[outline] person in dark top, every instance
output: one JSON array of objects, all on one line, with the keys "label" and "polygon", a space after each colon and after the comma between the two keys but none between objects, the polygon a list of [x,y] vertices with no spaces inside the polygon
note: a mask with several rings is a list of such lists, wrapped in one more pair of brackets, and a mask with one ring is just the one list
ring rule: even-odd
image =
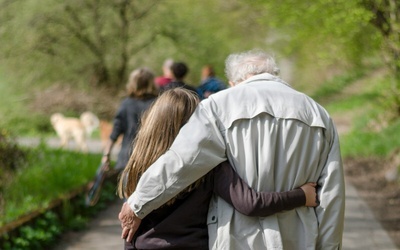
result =
[{"label": "person in dark top", "polygon": [[185,83],[184,80],[189,70],[186,64],[182,62],[174,62],[171,67],[171,72],[172,70],[173,77],[172,81],[163,86],[160,87],[160,92],[163,92],[169,89],[175,88],[178,87],[182,87],[191,91],[192,91],[197,94],[197,89],[192,86]]},{"label": "person in dark top", "polygon": [[[132,242],[125,242],[125,249],[208,249],[208,235],[207,222],[212,222],[216,217],[207,218],[208,208],[213,192],[217,193],[240,212],[250,216],[265,216],[302,206],[317,206],[315,183],[308,183],[296,189],[285,192],[257,192],[246,184],[236,173],[228,162],[224,162],[210,172],[205,176],[188,187],[183,189],[178,196],[171,198],[169,202],[152,212],[142,220]],[[119,197],[129,197],[134,191],[141,176],[154,161],[170,147],[180,129],[187,121],[199,103],[199,99],[194,93],[183,88],[174,88],[164,92],[144,114],[141,125],[135,141],[135,146],[128,163],[121,175],[118,186]],[[164,178],[160,175],[160,182]]]},{"label": "person in dark top", "polygon": [[218,92],[227,88],[226,84],[222,82],[223,81],[216,77],[215,72],[212,66],[210,65],[205,65],[202,69],[201,78],[201,82],[199,86],[197,88],[197,92],[200,98],[203,99],[208,98],[208,96],[214,93]]},{"label": "person in dark top", "polygon": [[124,168],[129,159],[130,154],[132,151],[132,142],[135,138],[136,134],[142,114],[150,105],[154,101],[158,94],[158,92],[154,84],[154,74],[149,68],[140,68],[133,71],[130,75],[126,88],[128,96],[123,100],[114,118],[112,131],[109,139],[104,148],[102,162],[109,161],[111,151],[118,137],[122,134],[123,136],[121,147],[116,164],[114,168],[115,170],[120,171]]}]

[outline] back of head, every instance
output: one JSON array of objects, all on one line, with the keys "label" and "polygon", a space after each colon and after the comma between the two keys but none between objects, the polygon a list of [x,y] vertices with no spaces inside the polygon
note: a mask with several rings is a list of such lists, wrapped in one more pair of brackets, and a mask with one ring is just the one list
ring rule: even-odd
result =
[{"label": "back of head", "polygon": [[212,66],[210,65],[205,65],[202,69],[202,79],[205,79],[209,77],[213,77],[215,76],[215,72]]},{"label": "back of head", "polygon": [[131,73],[127,84],[126,85],[126,89],[129,96],[134,97],[142,98],[151,95],[156,95],[157,91],[154,82],[154,75],[152,71],[150,69],[146,68],[138,68]]},{"label": "back of head", "polygon": [[168,58],[168,59],[165,60],[162,67],[164,69],[170,69],[174,62],[173,59]]},{"label": "back of head", "polygon": [[[138,133],[138,139],[146,133],[149,137],[158,133],[169,140],[174,140],[180,129],[188,120],[199,103],[199,97],[194,93],[186,89],[178,87],[178,88],[169,89],[161,94],[153,104],[149,110],[143,115],[140,131]],[[167,144],[165,149],[171,145],[171,142]],[[158,139],[154,142],[161,143]]]},{"label": "back of head", "polygon": [[[140,128],[135,139],[134,148],[128,163],[124,171],[124,175],[128,175],[128,184],[125,192],[129,195],[134,191],[139,178],[143,172],[163,154],[167,151],[172,144],[180,129],[188,120],[196,108],[199,102],[199,98],[195,93],[183,88],[174,88],[163,92],[157,99],[149,109],[145,113],[142,118]],[[123,188],[120,184],[119,191],[121,196]]]},{"label": "back of head", "polygon": [[163,74],[165,77],[172,78],[173,76],[171,68],[174,62],[173,59],[168,58],[170,59],[166,59],[163,64],[162,68],[163,72]]},{"label": "back of head", "polygon": [[182,80],[187,74],[189,69],[188,68],[186,64],[182,62],[176,62],[172,64],[171,69],[174,76],[176,80]]},{"label": "back of head", "polygon": [[268,73],[277,76],[279,73],[279,69],[277,66],[273,57],[265,52],[261,50],[252,50],[245,52],[236,54],[232,54],[226,59],[225,66],[225,72],[228,79],[231,82],[235,85],[241,82],[254,75],[265,73]]}]

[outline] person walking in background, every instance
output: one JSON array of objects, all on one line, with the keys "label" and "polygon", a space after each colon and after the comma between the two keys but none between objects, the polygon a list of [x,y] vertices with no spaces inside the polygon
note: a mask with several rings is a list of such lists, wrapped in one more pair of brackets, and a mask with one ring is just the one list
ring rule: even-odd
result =
[{"label": "person walking in background", "polygon": [[141,177],[134,192],[122,206],[119,218],[121,222],[123,238],[131,239],[142,219],[152,211],[168,201],[182,190],[220,164],[228,159],[240,177],[253,188],[258,191],[287,191],[307,182],[317,182],[317,192],[320,204],[317,208],[302,207],[265,217],[250,217],[239,213],[221,198],[215,195],[211,200],[208,216],[217,218],[208,224],[209,240],[210,249],[341,249],[344,219],[345,189],[343,167],[340,153],[339,138],[334,124],[327,111],[308,96],[295,90],[287,83],[278,77],[278,69],[273,58],[261,50],[253,50],[231,55],[227,58],[225,71],[231,88],[216,93],[201,102],[189,120],[181,129],[169,150],[155,161]]},{"label": "person walking in background", "polygon": [[136,134],[142,114],[156,98],[158,93],[154,83],[154,74],[149,68],[140,68],[135,70],[130,74],[128,82],[126,86],[127,94],[128,95],[122,102],[114,118],[112,131],[108,141],[104,147],[102,163],[110,160],[110,154],[115,143],[120,135],[123,135],[121,147],[114,170],[121,171],[128,162],[130,154],[132,151],[132,142]]},{"label": "person walking in background", "polygon": [[215,72],[212,66],[210,65],[205,65],[202,69],[201,78],[201,82],[199,86],[198,88],[197,86],[197,92],[201,99],[207,98],[210,95],[219,91],[226,89],[226,85],[219,79],[216,77]]},{"label": "person walking in background", "polygon": [[163,75],[155,78],[155,83],[158,89],[163,87],[172,81],[173,77],[173,74],[171,68],[174,62],[172,59],[166,59],[163,64],[162,67]]},{"label": "person walking in background", "polygon": [[186,76],[189,71],[189,69],[185,62],[174,62],[171,67],[171,69],[173,76],[173,80],[169,83],[160,88],[161,93],[169,89],[175,88],[178,87],[182,87],[197,93],[196,89],[190,85],[189,85],[184,81]]},{"label": "person walking in background", "polygon": [[[207,215],[209,204],[213,191],[241,213],[254,216],[265,216],[302,206],[317,206],[316,197],[315,183],[308,183],[296,189],[286,192],[279,193],[275,192],[265,192],[257,193],[239,178],[228,162],[224,162],[204,177],[192,184],[170,200],[167,204],[153,211],[144,218],[132,242],[125,242],[125,249],[208,249]],[[145,113],[141,121],[141,125],[135,140],[133,152],[127,165],[121,175],[118,187],[118,192],[121,198],[128,198],[134,191],[140,177],[155,160],[168,150],[180,129],[187,121],[200,101],[196,94],[183,88],[174,88],[163,93]]]}]

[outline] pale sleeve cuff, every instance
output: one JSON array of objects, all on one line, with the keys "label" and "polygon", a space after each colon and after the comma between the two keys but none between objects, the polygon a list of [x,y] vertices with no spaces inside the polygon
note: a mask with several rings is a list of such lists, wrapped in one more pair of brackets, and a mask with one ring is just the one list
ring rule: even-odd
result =
[{"label": "pale sleeve cuff", "polygon": [[136,193],[135,192],[128,198],[127,202],[130,207],[135,214],[138,218],[142,219],[146,216],[152,211],[149,209],[146,210],[143,206],[143,204],[141,204],[140,199]]}]

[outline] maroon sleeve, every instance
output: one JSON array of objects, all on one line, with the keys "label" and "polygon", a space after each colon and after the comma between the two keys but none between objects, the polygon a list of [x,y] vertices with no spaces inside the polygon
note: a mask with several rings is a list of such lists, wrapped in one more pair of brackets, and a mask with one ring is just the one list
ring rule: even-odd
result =
[{"label": "maroon sleeve", "polygon": [[222,163],[216,168],[215,168],[213,173],[214,177],[214,192],[217,194],[227,202],[231,204],[236,210],[243,214],[250,216],[268,216],[285,210],[289,210],[297,207],[304,206],[306,202],[305,192],[299,188],[290,191],[282,192],[257,192],[246,184],[238,175],[228,161]]}]

